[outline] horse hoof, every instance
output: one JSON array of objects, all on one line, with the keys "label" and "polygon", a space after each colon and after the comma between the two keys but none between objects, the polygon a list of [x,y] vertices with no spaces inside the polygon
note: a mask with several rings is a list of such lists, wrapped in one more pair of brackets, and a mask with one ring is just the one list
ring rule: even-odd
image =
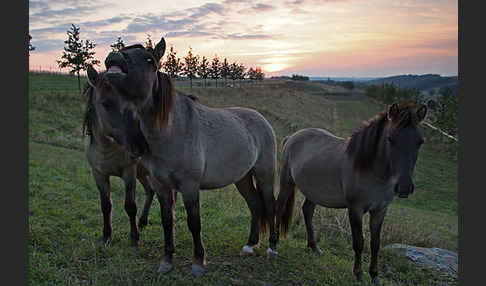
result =
[{"label": "horse hoof", "polygon": [[316,255],[319,256],[323,253],[322,252],[318,247],[313,248],[309,247],[305,250],[310,253],[311,252]]},{"label": "horse hoof", "polygon": [[140,219],[138,223],[138,226],[140,230],[143,230],[148,224],[147,219]]},{"label": "horse hoof", "polygon": [[240,253],[240,255],[245,256],[254,256],[255,254],[255,252],[252,246],[246,245],[242,248],[242,249]]},{"label": "horse hoof", "polygon": [[278,252],[273,250],[270,248],[268,248],[267,251],[267,257],[271,260],[276,260],[277,256],[278,256]]},{"label": "horse hoof", "polygon": [[374,277],[373,279],[372,277],[372,283],[375,285],[381,285],[380,281],[378,277]]},{"label": "horse hoof", "polygon": [[206,271],[204,267],[200,265],[196,264],[193,264],[191,268],[191,272],[193,277],[196,278],[198,278],[202,276]]},{"label": "horse hoof", "polygon": [[106,247],[110,246],[112,241],[112,238],[110,237],[103,237],[101,240],[102,244]]},{"label": "horse hoof", "polygon": [[159,267],[158,272],[162,274],[165,274],[169,272],[173,269],[173,265],[170,263],[165,262],[161,262],[161,263]]}]

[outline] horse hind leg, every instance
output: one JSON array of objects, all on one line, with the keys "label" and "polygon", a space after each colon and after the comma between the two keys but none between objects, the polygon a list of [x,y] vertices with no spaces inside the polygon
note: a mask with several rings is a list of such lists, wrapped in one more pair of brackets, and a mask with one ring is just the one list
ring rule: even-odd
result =
[{"label": "horse hind leg", "polygon": [[314,232],[312,222],[314,212],[316,205],[316,204],[306,198],[304,203],[302,207],[302,210],[305,222],[307,234],[307,247],[309,248],[315,253],[319,255],[321,254],[321,251],[317,246],[314,236]]},{"label": "horse hind leg", "polygon": [[[284,158],[281,168],[280,175],[280,189],[276,203],[276,219],[277,241],[278,242],[280,234],[284,237],[286,236],[290,228],[291,223],[295,205],[296,193],[296,186],[289,169],[288,164]],[[285,156],[285,152],[284,154],[281,156]]]},{"label": "horse hind leg", "polygon": [[142,229],[148,225],[148,219],[150,208],[152,204],[154,196],[154,192],[148,180],[147,176],[139,175],[138,174],[138,179],[139,181],[142,185],[145,191],[145,200],[141,215],[140,216],[138,224],[139,228]]},{"label": "horse hind leg", "polygon": [[277,255],[276,249],[278,241],[278,233],[276,230],[275,212],[276,208],[276,203],[274,193],[274,181],[275,177],[274,166],[269,167],[265,168],[257,165],[255,167],[255,179],[256,183],[257,191],[263,200],[264,209],[263,218],[264,224],[260,227],[265,227],[265,229],[268,224],[269,232],[269,247],[267,250],[267,254],[270,259],[276,259]]},{"label": "horse hind leg", "polygon": [[251,215],[251,221],[250,234],[247,243],[243,248],[241,254],[255,255],[253,247],[258,244],[259,240],[259,234],[261,225],[261,221],[263,218],[263,201],[257,192],[253,184],[253,180],[251,172],[250,172],[241,179],[241,180],[235,183],[238,190],[245,200],[250,211]]}]

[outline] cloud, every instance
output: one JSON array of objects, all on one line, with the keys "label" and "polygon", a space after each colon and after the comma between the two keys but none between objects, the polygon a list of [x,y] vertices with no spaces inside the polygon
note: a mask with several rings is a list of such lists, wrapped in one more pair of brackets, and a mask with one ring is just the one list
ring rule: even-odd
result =
[{"label": "cloud", "polygon": [[33,46],[35,46],[35,53],[39,53],[55,51],[61,51],[64,45],[63,41],[58,40],[46,39],[41,39],[37,40],[33,37],[32,42]]},{"label": "cloud", "polygon": [[259,34],[239,34],[233,33],[235,34],[229,34],[221,36],[226,39],[233,39],[237,40],[246,39],[271,39],[275,37],[271,35]]},{"label": "cloud", "polygon": [[259,13],[271,11],[276,9],[276,7],[271,5],[260,3],[259,3],[249,7],[251,8],[242,9],[238,12],[245,14],[255,13]]}]

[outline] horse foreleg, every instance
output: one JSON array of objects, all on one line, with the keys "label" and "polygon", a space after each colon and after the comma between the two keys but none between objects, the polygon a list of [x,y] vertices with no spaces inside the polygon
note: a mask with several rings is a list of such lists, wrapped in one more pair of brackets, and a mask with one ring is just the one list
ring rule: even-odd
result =
[{"label": "horse foreleg", "polygon": [[111,219],[112,203],[110,197],[110,184],[109,177],[105,175],[99,173],[93,170],[92,172],[100,195],[100,204],[103,215],[103,221],[104,223],[102,240],[105,245],[108,245],[111,241],[112,232]]},{"label": "horse foreleg", "polygon": [[369,270],[369,273],[372,279],[372,283],[379,284],[377,264],[378,254],[380,246],[380,242],[381,228],[387,209],[385,208],[383,209],[374,211],[370,211],[370,229],[371,235],[370,240],[371,258]]},{"label": "horse foreleg", "polygon": [[205,251],[204,246],[202,241],[201,230],[200,206],[199,203],[199,189],[196,187],[192,187],[190,188],[181,188],[181,192],[183,197],[184,204],[187,214],[187,221],[188,227],[192,234],[194,246],[194,255],[192,267],[192,273],[193,277],[199,277],[203,275],[206,270],[205,268],[206,266]]},{"label": "horse foreleg", "polygon": [[311,249],[317,254],[321,254],[321,250],[317,247],[314,236],[314,232],[312,222],[314,212],[316,204],[311,201],[308,199],[306,199],[303,205],[302,210],[305,222],[307,234],[307,247]]},{"label": "horse foreleg", "polygon": [[138,224],[139,228],[144,228],[148,223],[148,219],[150,208],[152,204],[154,195],[154,192],[148,180],[147,176],[140,175],[139,177],[137,174],[139,180],[143,187],[145,191],[145,200],[141,215],[140,216]]},{"label": "horse foreleg", "polygon": [[354,265],[353,272],[359,282],[362,280],[361,260],[361,256],[363,248],[364,240],[363,242],[362,226],[362,222],[363,212],[359,209],[355,209],[351,206],[348,210],[349,219],[352,232],[353,245],[353,249],[355,253],[355,260]]},{"label": "horse foreleg", "polygon": [[175,252],[174,241],[175,212],[175,191],[162,185],[157,185],[157,196],[160,206],[161,210],[162,224],[164,231],[164,257],[161,263],[158,271],[163,274],[167,273],[172,270],[173,266],[172,262],[173,258],[173,253]]},{"label": "horse foreleg", "polygon": [[138,247],[139,237],[139,232],[136,224],[136,220],[137,208],[135,199],[136,185],[136,176],[134,167],[129,169],[125,171],[123,177],[125,184],[125,202],[124,207],[127,214],[129,218],[130,224],[130,246],[134,247]]}]

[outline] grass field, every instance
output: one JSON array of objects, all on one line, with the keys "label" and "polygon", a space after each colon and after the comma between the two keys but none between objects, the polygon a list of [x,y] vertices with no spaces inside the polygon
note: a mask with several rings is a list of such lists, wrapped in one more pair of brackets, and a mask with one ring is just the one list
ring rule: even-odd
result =
[{"label": "grass field", "polygon": [[[137,251],[129,248],[129,222],[123,207],[124,191],[122,181],[112,177],[113,223],[113,243],[107,248],[100,243],[103,222],[97,190],[82,149],[81,123],[84,108],[82,97],[77,90],[77,78],[64,76],[31,74],[29,80],[29,278],[31,285],[306,285],[354,285],[352,270],[354,253],[351,244],[351,234],[345,211],[317,207],[314,222],[318,245],[324,252],[320,257],[305,252],[306,234],[300,207],[296,208],[290,233],[279,245],[279,260],[271,261],[265,258],[268,236],[262,236],[257,257],[239,257],[239,251],[246,241],[249,231],[250,214],[243,199],[233,186],[201,193],[201,212],[203,227],[203,239],[207,251],[208,271],[201,279],[193,279],[190,274],[192,254],[192,239],[185,220],[186,214],[181,200],[177,201],[174,270],[166,276],[158,276],[157,271],[163,252],[163,233],[158,202],[154,201],[149,218],[149,225],[141,234],[141,246]],[[256,109],[268,119],[274,128],[279,142],[286,136],[301,128],[312,127],[326,128],[339,136],[348,137],[362,122],[378,113],[383,108],[358,92],[350,92],[318,83],[266,81],[258,84],[232,88],[181,88],[186,92],[198,95],[202,103],[215,107],[228,106],[243,106]],[[416,165],[415,178],[416,192],[408,199],[395,199],[385,220],[382,233],[382,246],[392,243],[402,243],[428,247],[439,247],[457,251],[458,230],[457,163],[455,148],[424,128],[426,140]],[[379,258],[380,279],[388,285],[441,285],[448,280],[434,271],[418,269],[408,260],[382,249]],[[365,222],[365,235],[366,243],[363,258],[363,271],[367,270],[369,259],[369,230]],[[137,184],[137,205],[140,212],[144,197],[142,186]],[[299,193],[298,206],[304,201]],[[363,276],[369,281],[367,273]]]}]

